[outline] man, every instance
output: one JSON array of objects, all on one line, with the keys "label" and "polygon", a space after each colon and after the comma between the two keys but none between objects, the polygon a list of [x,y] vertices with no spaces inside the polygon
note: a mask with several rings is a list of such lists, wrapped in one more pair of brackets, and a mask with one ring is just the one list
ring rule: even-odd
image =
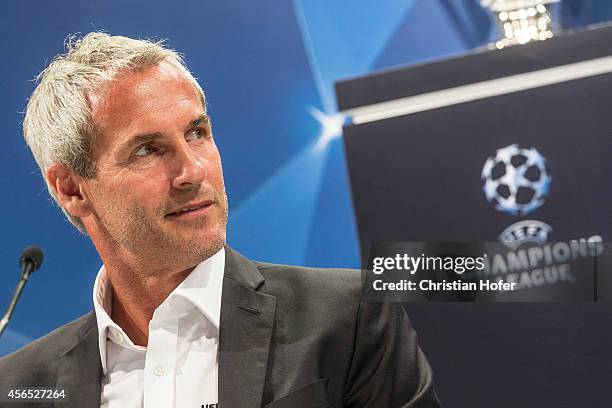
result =
[{"label": "man", "polygon": [[213,138],[203,92],[175,52],[159,44],[93,32],[70,45],[67,54],[57,57],[43,73],[29,102],[24,121],[24,135],[45,177],[50,192],[72,223],[91,238],[103,262],[94,286],[94,311],[0,360],[3,387],[50,387],[68,392],[69,398],[59,406],[88,407],[217,407],[229,408],[348,407],[438,407],[432,384],[431,370],[418,346],[415,334],[399,304],[369,304],[361,301],[360,274],[354,271],[309,269],[251,262],[224,245],[228,208],[219,153]]}]

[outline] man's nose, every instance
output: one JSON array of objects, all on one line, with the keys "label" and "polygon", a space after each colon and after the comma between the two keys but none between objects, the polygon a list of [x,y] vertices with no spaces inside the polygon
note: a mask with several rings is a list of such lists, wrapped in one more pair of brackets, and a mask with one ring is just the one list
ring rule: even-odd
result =
[{"label": "man's nose", "polygon": [[175,159],[178,170],[177,175],[172,182],[174,188],[181,189],[190,189],[200,185],[207,176],[207,169],[208,163],[206,159],[192,150],[190,146],[186,143],[179,148],[177,150]]}]

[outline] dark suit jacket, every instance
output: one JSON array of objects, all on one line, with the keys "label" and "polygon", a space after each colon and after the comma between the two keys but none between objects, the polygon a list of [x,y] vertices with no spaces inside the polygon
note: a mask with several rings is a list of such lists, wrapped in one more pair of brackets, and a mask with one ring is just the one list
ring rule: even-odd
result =
[{"label": "dark suit jacket", "polygon": [[[258,263],[250,261],[227,247],[221,310],[219,350],[219,407],[224,408],[247,408],[402,407],[439,407],[433,390],[431,369],[417,344],[417,337],[399,303],[366,303],[361,301],[360,273],[354,270],[314,269]],[[95,316],[93,312],[58,329],[18,351],[0,359],[0,389],[47,386],[68,389],[70,399],[56,407],[99,408],[100,402],[101,366],[98,345],[98,334]],[[51,407],[55,405],[19,403],[16,407]]]}]

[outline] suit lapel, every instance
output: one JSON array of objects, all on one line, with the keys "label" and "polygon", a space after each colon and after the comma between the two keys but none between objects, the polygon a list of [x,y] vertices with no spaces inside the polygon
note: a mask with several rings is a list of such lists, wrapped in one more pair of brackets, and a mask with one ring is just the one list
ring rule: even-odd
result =
[{"label": "suit lapel", "polygon": [[257,291],[263,283],[264,279],[254,264],[226,246],[226,258],[221,307],[219,351],[219,407],[224,408],[252,408],[261,406],[276,306],[276,297]]},{"label": "suit lapel", "polygon": [[99,408],[100,404],[101,370],[100,356],[98,342],[98,334],[95,314],[93,311],[85,322],[76,342],[70,345],[60,357],[56,388],[66,390],[69,396],[67,402],[57,403],[58,408]]}]

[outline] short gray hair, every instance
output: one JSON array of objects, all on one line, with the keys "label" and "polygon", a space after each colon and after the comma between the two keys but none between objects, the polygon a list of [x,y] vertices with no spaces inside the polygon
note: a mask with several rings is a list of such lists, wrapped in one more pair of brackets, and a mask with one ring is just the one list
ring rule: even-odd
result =
[{"label": "short gray hair", "polygon": [[[61,163],[85,178],[95,178],[96,168],[92,155],[92,148],[96,133],[89,97],[99,89],[101,85],[113,80],[121,72],[142,70],[165,61],[184,72],[194,85],[204,104],[204,95],[200,86],[186,67],[180,54],[173,50],[164,46],[161,41],[139,40],[121,36],[114,36],[101,32],[92,32],[81,38],[69,36],[66,42],[66,53],[56,56],[49,65],[37,77],[37,85],[28,102],[23,123],[24,137],[46,181],[46,170],[53,163]],[[72,216],[62,207],[47,182],[49,192],[73,225],[82,232],[87,233],[80,218]]]}]

